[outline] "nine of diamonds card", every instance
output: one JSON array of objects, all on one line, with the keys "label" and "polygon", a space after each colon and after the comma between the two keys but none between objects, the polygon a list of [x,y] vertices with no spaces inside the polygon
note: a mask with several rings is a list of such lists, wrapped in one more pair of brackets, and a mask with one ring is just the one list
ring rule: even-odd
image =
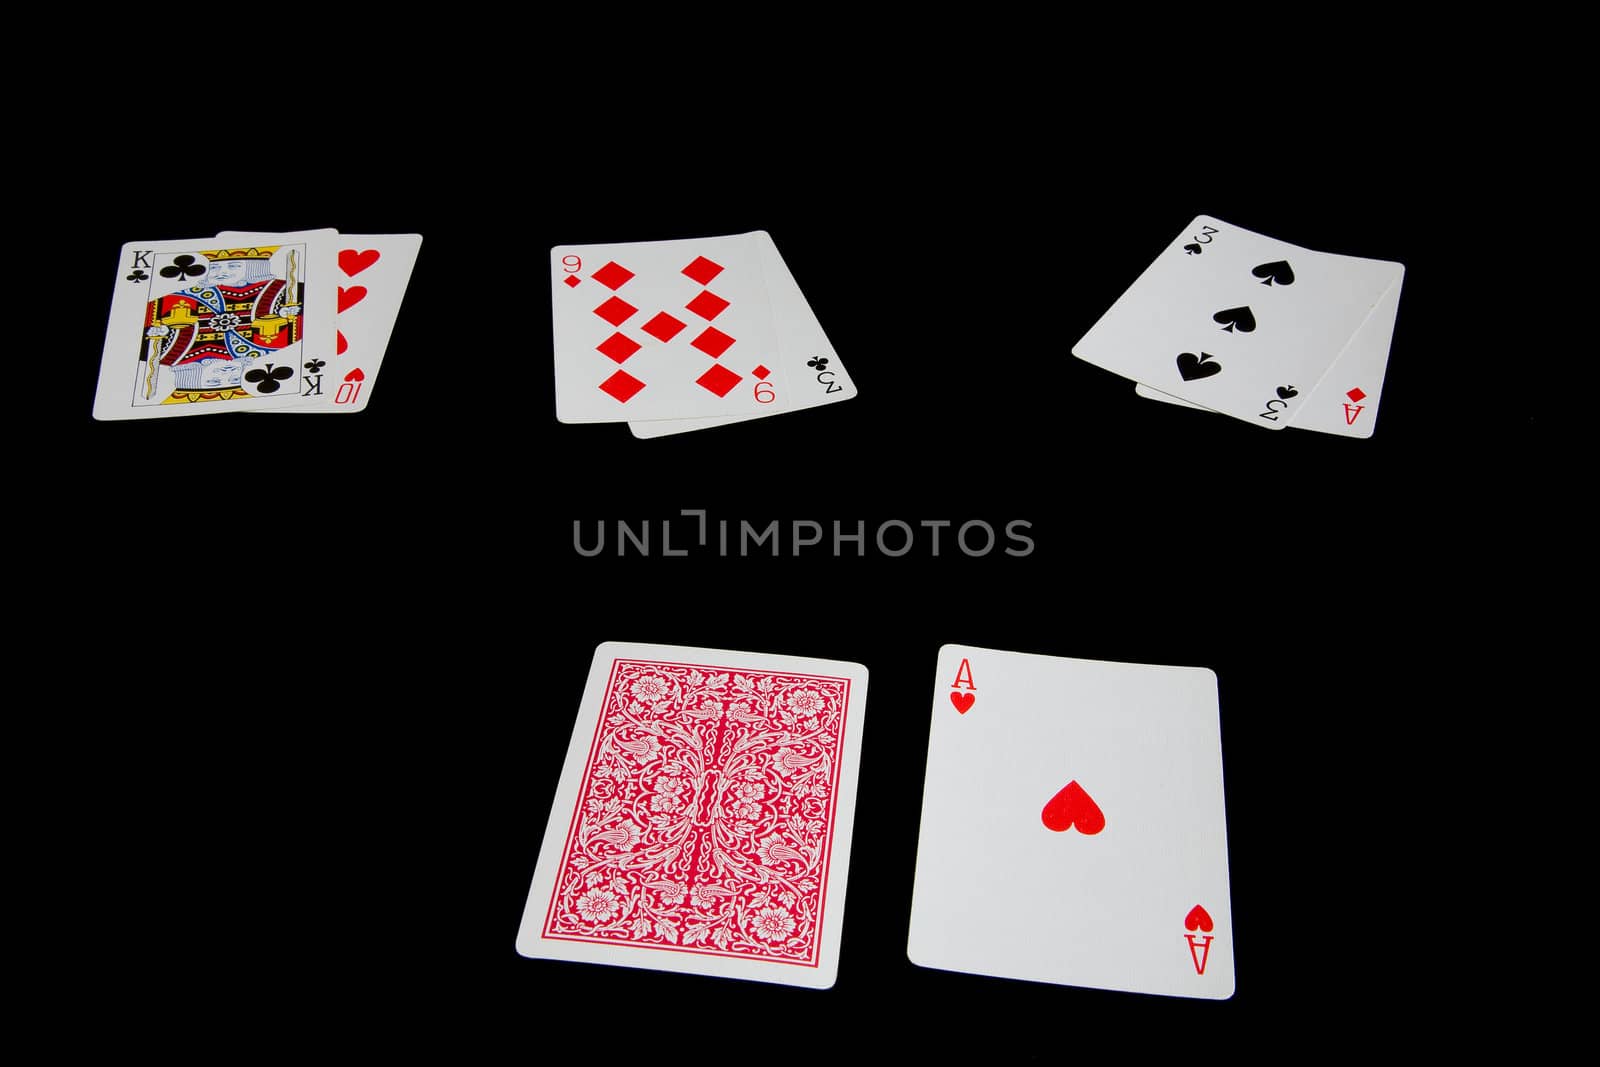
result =
[{"label": "nine of diamonds card", "polygon": [[855,388],[773,242],[764,230],[731,236],[658,242],[557,246],[550,252],[557,414],[561,422],[629,422],[636,436],[655,437],[829,404],[855,396]]},{"label": "nine of diamonds card", "polygon": [[911,961],[925,967],[1050,983],[1223,1000],[1234,992],[1234,960],[1216,677],[1210,670],[1072,659],[950,645],[938,657],[908,946]]},{"label": "nine of diamonds card", "polygon": [[606,643],[597,648],[542,844],[516,946],[526,956],[730,977],[821,988],[836,980],[868,671],[854,663],[672,646]]}]

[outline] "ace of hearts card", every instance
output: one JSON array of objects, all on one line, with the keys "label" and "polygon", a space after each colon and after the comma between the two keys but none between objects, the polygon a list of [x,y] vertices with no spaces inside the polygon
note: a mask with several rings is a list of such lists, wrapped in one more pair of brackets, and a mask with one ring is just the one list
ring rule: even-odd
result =
[{"label": "ace of hearts card", "polygon": [[860,664],[755,653],[611,642],[597,647],[548,821],[516,944],[523,956],[718,976],[818,988],[832,987],[837,971],[868,672]]},{"label": "ace of hearts card", "polygon": [[1234,935],[1231,914],[1216,676],[1208,669],[1092,661],[947,644],[938,656],[907,955],[918,966],[1038,982],[1224,1000],[1234,993]]}]

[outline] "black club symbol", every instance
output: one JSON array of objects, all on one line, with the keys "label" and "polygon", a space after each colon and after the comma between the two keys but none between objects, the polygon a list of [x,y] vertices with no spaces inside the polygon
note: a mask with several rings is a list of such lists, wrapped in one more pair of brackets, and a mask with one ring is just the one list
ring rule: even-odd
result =
[{"label": "black club symbol", "polygon": [[826,369],[829,361],[826,357],[813,357],[807,361],[807,366],[815,369],[820,372]]},{"label": "black club symbol", "polygon": [[325,361],[318,359],[310,359],[304,365],[306,371],[312,374],[319,372],[325,365]]},{"label": "black club symbol", "polygon": [[173,265],[162,268],[160,274],[167,278],[175,278],[196,277],[202,275],[206,272],[206,268],[196,263],[195,256],[184,254],[175,257]]},{"label": "black club symbol", "polygon": [[269,394],[277,391],[281,386],[281,382],[292,377],[294,373],[291,367],[279,367],[273,370],[273,365],[269,363],[265,369],[254,369],[247,372],[244,377],[247,382],[258,383],[257,392],[264,394]]},{"label": "black club symbol", "polygon": [[150,276],[141,269],[135,269],[127,276],[126,280],[135,282],[147,280]]}]

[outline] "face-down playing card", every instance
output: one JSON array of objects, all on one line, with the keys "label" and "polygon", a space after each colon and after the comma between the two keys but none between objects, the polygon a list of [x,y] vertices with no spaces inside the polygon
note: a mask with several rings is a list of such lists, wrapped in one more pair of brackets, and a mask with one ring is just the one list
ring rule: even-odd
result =
[{"label": "face-down playing card", "polygon": [[1073,355],[1178,398],[1270,429],[1283,429],[1296,418],[1305,399],[1403,272],[1401,264],[1315,252],[1239,228],[1207,216],[1199,216],[1184,230],[1073,348]]},{"label": "face-down playing card", "polygon": [[1233,948],[1216,680],[1211,670],[1070,659],[949,645],[941,649],[937,667],[908,947],[911,962],[925,967],[1050,983],[1224,1000],[1234,991]]},{"label": "face-down playing card", "polygon": [[789,385],[778,352],[756,234],[701,239],[585,246],[557,246],[551,251],[552,309],[557,415],[562,422],[638,421],[756,413],[765,409],[769,391],[786,396]]},{"label": "face-down playing card", "polygon": [[846,662],[668,646],[608,643],[597,648],[549,819],[516,945],[524,956],[721,976],[819,988],[834,984],[838,962],[867,676],[865,667]]}]

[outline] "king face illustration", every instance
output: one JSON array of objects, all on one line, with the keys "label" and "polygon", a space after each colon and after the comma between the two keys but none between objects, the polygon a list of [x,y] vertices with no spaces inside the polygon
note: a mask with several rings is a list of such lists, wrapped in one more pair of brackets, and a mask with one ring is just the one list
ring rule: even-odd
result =
[{"label": "king face illustration", "polygon": [[282,360],[283,366],[261,369],[256,366],[271,356],[287,357],[286,350],[301,340],[303,288],[298,250],[290,249],[284,257],[286,278],[273,274],[273,257],[279,245],[200,251],[206,262],[203,267],[194,256],[181,255],[158,272],[166,278],[204,276],[193,286],[155,298],[147,306],[143,361],[146,372],[138,387],[143,401],[155,401],[161,367],[171,370],[172,393],[158,402],[172,404],[230,400],[278,391],[281,381],[293,378],[292,359]]}]

